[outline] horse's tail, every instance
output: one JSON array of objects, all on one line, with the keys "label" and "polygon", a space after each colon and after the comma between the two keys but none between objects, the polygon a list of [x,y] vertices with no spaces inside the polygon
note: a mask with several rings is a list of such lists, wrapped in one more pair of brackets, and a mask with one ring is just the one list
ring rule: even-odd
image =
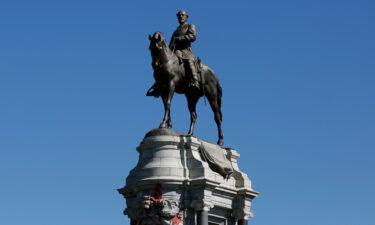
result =
[{"label": "horse's tail", "polygon": [[219,109],[220,116],[220,120],[221,122],[223,117],[222,115],[221,108],[222,102],[221,97],[222,99],[222,87],[220,85],[219,81],[217,81],[217,101]]}]

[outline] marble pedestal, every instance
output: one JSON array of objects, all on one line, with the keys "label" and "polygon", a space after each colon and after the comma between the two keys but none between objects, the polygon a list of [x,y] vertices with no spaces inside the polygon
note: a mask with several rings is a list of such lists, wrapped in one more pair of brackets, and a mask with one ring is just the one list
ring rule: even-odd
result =
[{"label": "marble pedestal", "polygon": [[[125,197],[127,207],[124,212],[131,220],[131,225],[162,225],[166,224],[179,225],[226,225],[245,224],[253,216],[250,210],[251,202],[259,194],[251,188],[251,182],[245,173],[239,171],[237,160],[240,156],[235,150],[226,148],[183,134],[167,129],[154,129],[147,134],[137,149],[139,156],[138,163],[126,179],[126,185],[118,191]],[[221,151],[233,169],[231,176],[226,178],[221,174],[206,160],[202,151],[203,145],[206,150],[212,151]]]}]

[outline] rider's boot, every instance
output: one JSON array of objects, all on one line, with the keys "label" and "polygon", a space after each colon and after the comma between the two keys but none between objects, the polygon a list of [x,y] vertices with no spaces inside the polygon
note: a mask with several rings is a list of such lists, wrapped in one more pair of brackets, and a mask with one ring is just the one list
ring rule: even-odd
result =
[{"label": "rider's boot", "polygon": [[158,87],[157,83],[154,83],[151,88],[147,91],[146,96],[153,96],[157,98],[160,96],[159,85]]}]

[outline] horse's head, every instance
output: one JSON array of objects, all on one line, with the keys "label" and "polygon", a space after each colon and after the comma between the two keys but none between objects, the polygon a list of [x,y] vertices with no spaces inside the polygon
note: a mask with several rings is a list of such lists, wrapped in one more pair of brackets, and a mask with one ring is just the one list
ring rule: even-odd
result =
[{"label": "horse's head", "polygon": [[171,60],[175,60],[177,61],[178,59],[173,53],[167,44],[165,39],[162,33],[160,32],[156,32],[152,35],[153,36],[149,35],[150,44],[149,49],[151,51],[152,61],[152,65],[154,69],[158,68],[161,64],[165,63]]},{"label": "horse's head", "polygon": [[160,32],[156,32],[152,35],[153,36],[149,35],[150,44],[149,48],[152,54],[157,53],[155,52],[159,52],[164,49],[163,48],[167,47],[167,45],[164,37],[162,33]]}]

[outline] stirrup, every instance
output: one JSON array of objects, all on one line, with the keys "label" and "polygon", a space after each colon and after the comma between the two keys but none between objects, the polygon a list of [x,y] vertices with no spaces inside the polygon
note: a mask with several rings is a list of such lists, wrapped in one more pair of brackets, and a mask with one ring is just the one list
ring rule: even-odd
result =
[{"label": "stirrup", "polygon": [[158,96],[159,98],[159,95],[155,89],[153,88],[151,88],[147,91],[146,96],[153,96],[157,98]]}]

